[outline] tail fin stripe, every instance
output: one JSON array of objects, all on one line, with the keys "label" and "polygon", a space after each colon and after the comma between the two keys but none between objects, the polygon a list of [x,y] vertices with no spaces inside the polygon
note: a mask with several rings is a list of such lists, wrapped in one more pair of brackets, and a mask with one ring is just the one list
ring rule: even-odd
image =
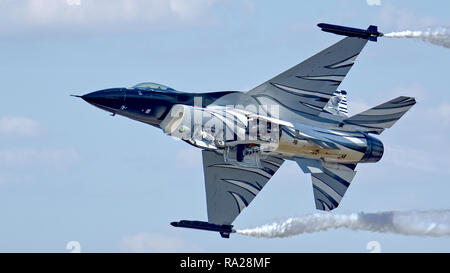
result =
[{"label": "tail fin stripe", "polygon": [[356,59],[359,54],[359,53],[353,56],[339,62],[326,66],[324,67],[331,69],[335,69],[344,67],[351,66],[353,65]]},{"label": "tail fin stripe", "polygon": [[327,99],[328,99],[332,96],[331,95],[315,91],[305,90],[279,84],[275,83],[270,83],[273,85],[277,87],[282,90],[287,91],[293,92],[296,95],[307,95],[317,97],[321,97]]},{"label": "tail fin stripe", "polygon": [[397,121],[395,120],[394,120],[389,122],[373,123],[364,123],[360,122],[356,123],[349,123],[355,125],[367,127],[369,129],[373,129],[376,131],[370,130],[364,132],[377,133],[379,134],[378,130],[375,129],[380,129],[384,130],[385,128],[389,128]]},{"label": "tail fin stripe", "polygon": [[337,193],[334,189],[319,179],[314,179],[313,177],[313,185],[315,186],[324,192],[329,196],[335,200],[335,201],[339,202],[342,200],[342,196]]},{"label": "tail fin stripe", "polygon": [[385,123],[394,122],[398,120],[398,118],[392,118],[390,119],[383,119],[361,120],[356,120],[349,122],[351,123],[361,125],[361,124],[365,124],[367,125],[379,127],[377,124],[381,124]]},{"label": "tail fin stripe", "polygon": [[[315,173],[311,175],[318,180],[319,180],[330,188],[340,196],[342,197],[345,193],[349,185],[350,184],[346,181],[345,180],[346,185],[345,185],[340,181],[344,180],[336,175],[332,174],[328,175],[327,173]],[[335,198],[336,201],[341,201],[339,200]],[[339,181],[335,178],[338,177]],[[340,183],[336,183],[336,181],[338,182]]]},{"label": "tail fin stripe", "polygon": [[320,111],[322,110],[322,107],[318,107],[311,104],[299,102],[306,106],[312,109]]},{"label": "tail fin stripe", "polygon": [[298,78],[309,80],[327,81],[334,82],[339,82],[339,83],[343,80],[345,76],[341,75],[321,75],[319,76],[295,76]]},{"label": "tail fin stripe", "polygon": [[410,108],[410,106],[407,106],[398,108],[394,108],[386,109],[388,108],[382,109],[378,109],[374,108],[366,111],[365,110],[364,115],[384,115],[393,114],[401,112],[405,112],[409,110]]},{"label": "tail fin stripe", "polygon": [[400,107],[409,106],[411,106],[415,104],[415,102],[410,102],[412,103],[404,103],[401,105],[395,105],[383,106],[379,106],[373,108],[375,109],[392,109]]},{"label": "tail fin stripe", "polygon": [[[330,202],[328,203],[324,200],[323,201],[328,207],[328,210],[330,210],[337,207],[340,204],[329,195],[319,188],[317,186],[313,185],[314,195],[318,197],[317,199],[321,200],[322,201],[322,199],[327,199]],[[322,196],[319,195],[321,195],[326,198],[319,198]]]},{"label": "tail fin stripe", "polygon": [[391,114],[383,115],[366,115],[365,113],[360,115],[354,119],[351,120],[354,122],[359,121],[357,122],[364,121],[371,121],[378,120],[378,121],[394,119],[399,119],[403,114],[407,112],[408,111],[403,111],[403,112]]}]

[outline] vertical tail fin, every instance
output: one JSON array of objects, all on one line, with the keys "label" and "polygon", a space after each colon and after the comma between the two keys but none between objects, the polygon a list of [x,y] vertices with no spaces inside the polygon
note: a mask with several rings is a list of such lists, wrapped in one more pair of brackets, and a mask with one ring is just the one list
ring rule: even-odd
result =
[{"label": "vertical tail fin", "polygon": [[361,128],[361,126],[363,131],[380,134],[384,129],[389,128],[403,116],[416,102],[414,98],[410,97],[401,96],[382,104],[365,111],[361,113],[344,120],[344,123],[350,125],[355,125]]}]

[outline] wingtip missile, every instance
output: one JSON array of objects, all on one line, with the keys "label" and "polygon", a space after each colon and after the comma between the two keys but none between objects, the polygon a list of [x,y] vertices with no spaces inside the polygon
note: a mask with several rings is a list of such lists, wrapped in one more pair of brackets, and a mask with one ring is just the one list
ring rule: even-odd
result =
[{"label": "wingtip missile", "polygon": [[232,230],[233,225],[219,225],[206,222],[199,221],[181,220],[178,222],[171,222],[170,224],[175,227],[179,227],[196,229],[219,232],[222,238],[229,238],[230,234],[236,232],[233,228]]},{"label": "wingtip missile", "polygon": [[383,35],[384,34],[378,31],[378,27],[374,25],[370,25],[366,30],[364,29],[353,28],[344,26],[322,23],[316,24],[322,31],[329,32],[334,34],[347,36],[352,37],[358,37],[370,40],[370,41],[374,41],[376,42],[378,37],[382,37]]}]

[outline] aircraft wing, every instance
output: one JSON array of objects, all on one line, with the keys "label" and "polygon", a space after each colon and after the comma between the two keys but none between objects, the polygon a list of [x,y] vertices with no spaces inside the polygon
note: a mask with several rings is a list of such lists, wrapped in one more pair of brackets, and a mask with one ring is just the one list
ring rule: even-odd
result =
[{"label": "aircraft wing", "polygon": [[279,118],[288,120],[290,116],[300,115],[308,117],[313,117],[318,116],[351,68],[357,57],[366,44],[368,40],[363,38],[353,37],[347,37],[306,60],[247,92],[247,94],[252,96],[256,99],[263,105],[279,105],[283,108]]},{"label": "aircraft wing", "polygon": [[223,155],[214,151],[204,150],[202,152],[207,202],[208,223],[216,225],[230,225],[235,219],[250,203],[262,189],[282,164],[284,160],[280,158],[270,156],[261,160],[262,168],[250,168],[232,165],[225,162]]},{"label": "aircraft wing", "polygon": [[306,173],[310,173],[312,178],[313,190],[316,208],[320,210],[324,210],[328,211],[337,208],[352,180],[356,173],[355,168],[357,164],[322,163],[324,162],[317,160],[300,158],[296,158],[296,161],[301,168]]}]

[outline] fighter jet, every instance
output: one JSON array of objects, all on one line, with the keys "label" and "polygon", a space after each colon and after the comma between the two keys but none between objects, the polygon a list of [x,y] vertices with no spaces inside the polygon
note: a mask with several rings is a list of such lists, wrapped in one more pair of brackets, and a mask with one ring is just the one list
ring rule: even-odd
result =
[{"label": "fighter jet", "polygon": [[203,93],[191,93],[179,91],[161,84],[149,82],[138,84],[130,88],[110,88],[79,96],[87,102],[114,115],[121,115],[153,126],[200,149],[202,153],[207,207],[207,221],[182,220],[170,223],[176,227],[192,228],[219,232],[222,237],[228,238],[234,230],[232,223],[236,218],[253,200],[282,165],[285,160],[295,161],[303,171],[311,177],[316,210],[330,211],[338,207],[355,175],[357,164],[362,163],[378,162],[382,157],[384,150],[382,142],[374,136],[380,134],[400,119],[416,102],[412,97],[400,96],[353,116],[348,117],[346,92],[338,88],[367,42],[381,36],[376,26],[371,26],[366,30],[319,23],[322,30],[340,35],[348,36],[315,55],[248,91],[227,91]]}]

